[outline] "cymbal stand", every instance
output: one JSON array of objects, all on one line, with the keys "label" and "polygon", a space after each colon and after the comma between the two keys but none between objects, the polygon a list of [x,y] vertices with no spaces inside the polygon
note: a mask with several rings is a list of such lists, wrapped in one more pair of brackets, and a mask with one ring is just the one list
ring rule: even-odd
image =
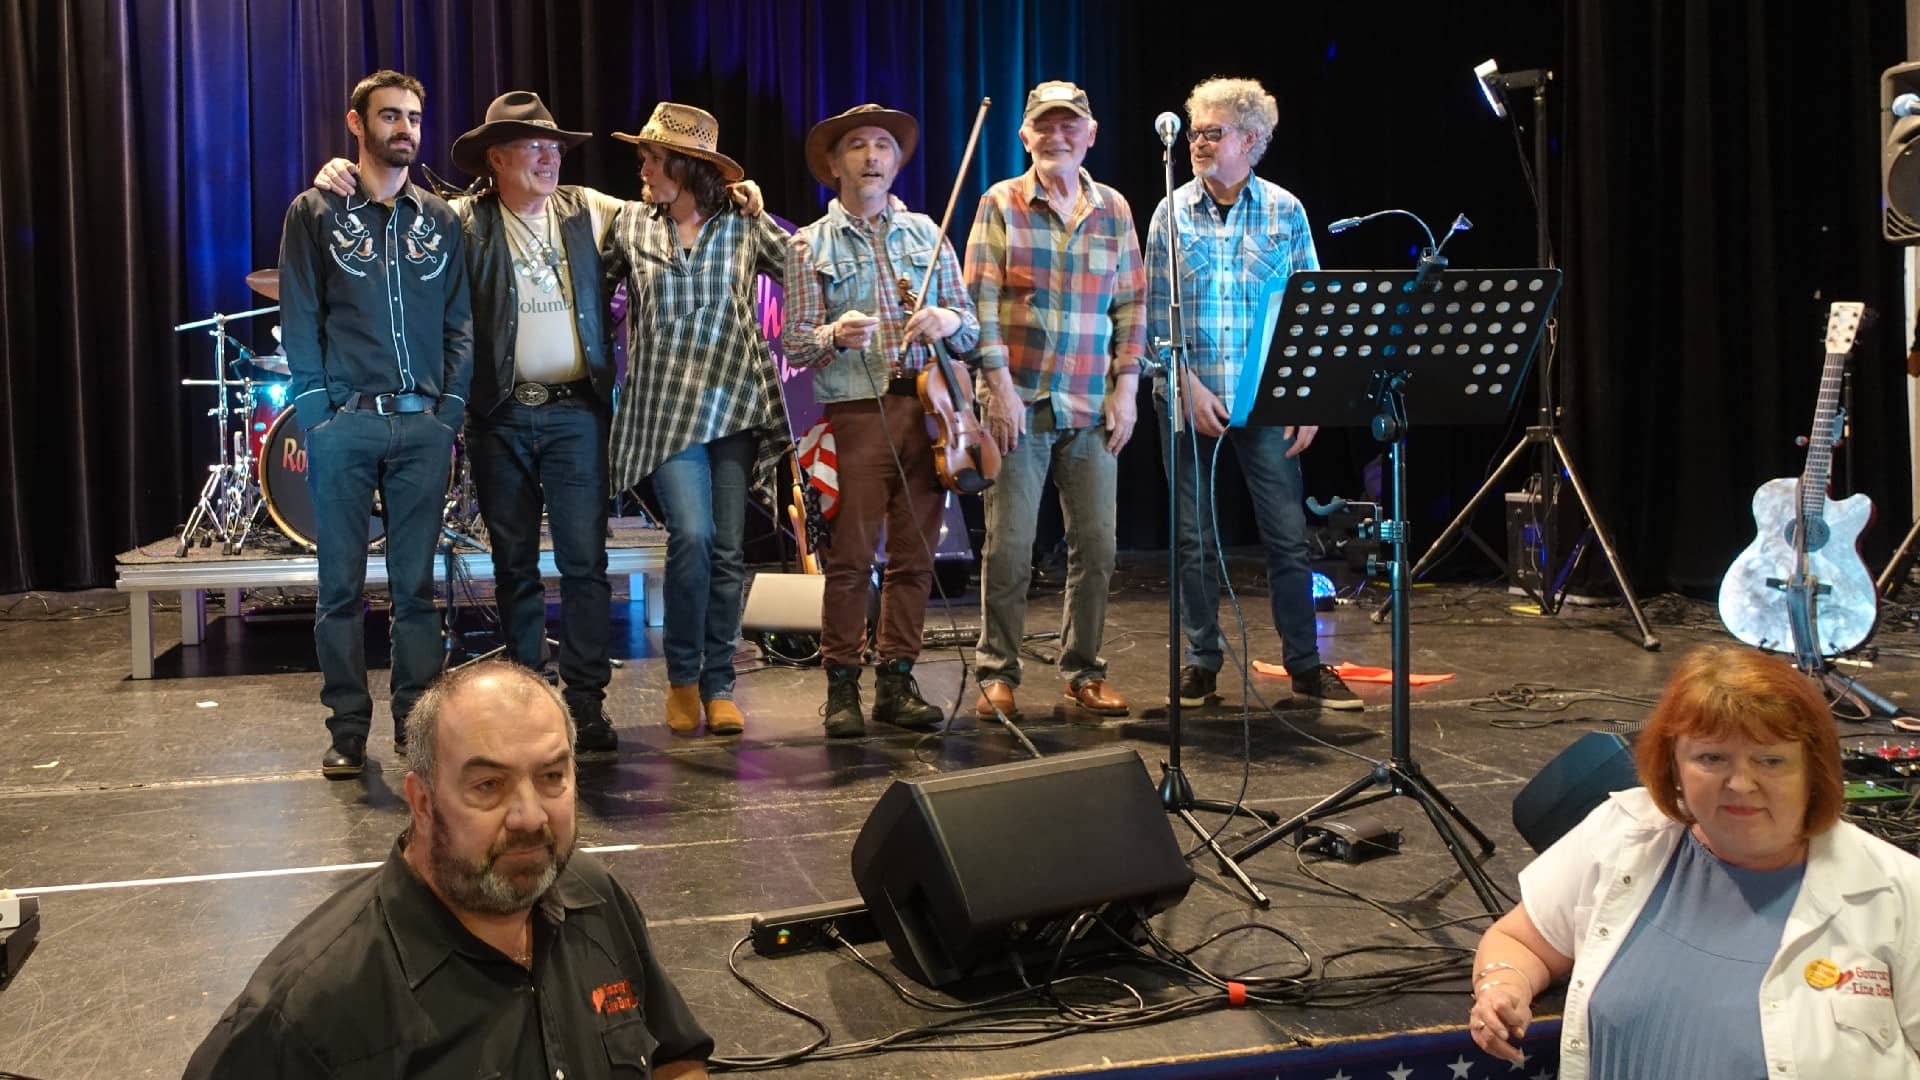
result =
[{"label": "cymbal stand", "polygon": [[244,389],[247,381],[228,378],[227,346],[231,339],[225,330],[228,323],[279,311],[276,305],[230,314],[216,313],[209,318],[174,326],[175,333],[206,328],[214,341],[214,377],[210,379],[181,379],[181,386],[208,386],[216,389],[216,404],[207,414],[216,420],[218,457],[182,530],[175,557],[184,558],[195,541],[206,544],[219,539],[228,555],[237,553],[257,513],[260,497],[252,466],[250,446],[245,430],[233,431],[230,416],[246,409],[235,405],[230,395],[236,387]]}]

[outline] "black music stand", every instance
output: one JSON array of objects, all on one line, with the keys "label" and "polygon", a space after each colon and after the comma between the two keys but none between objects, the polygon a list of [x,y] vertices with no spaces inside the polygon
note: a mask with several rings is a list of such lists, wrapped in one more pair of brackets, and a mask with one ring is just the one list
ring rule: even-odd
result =
[{"label": "black music stand", "polygon": [[1369,426],[1377,440],[1391,445],[1392,519],[1379,523],[1381,538],[1392,546],[1392,742],[1390,756],[1344,788],[1261,833],[1231,856],[1242,861],[1292,833],[1303,840],[1305,824],[1347,809],[1403,795],[1418,802],[1488,912],[1504,910],[1498,891],[1468,848],[1466,836],[1477,842],[1481,858],[1494,852],[1493,841],[1425,777],[1413,756],[1410,734],[1408,559],[1405,515],[1407,398],[1417,396],[1423,422],[1497,424],[1507,420],[1562,282],[1559,270],[1319,271],[1292,275],[1283,296],[1268,298],[1267,362],[1254,394],[1236,394],[1236,421],[1251,425]]}]

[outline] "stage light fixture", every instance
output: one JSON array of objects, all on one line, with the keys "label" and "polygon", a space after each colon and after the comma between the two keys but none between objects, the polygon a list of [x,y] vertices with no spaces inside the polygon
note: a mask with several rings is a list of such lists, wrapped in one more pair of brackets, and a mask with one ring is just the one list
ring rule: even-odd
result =
[{"label": "stage light fixture", "polygon": [[1490,58],[1475,66],[1474,72],[1479,86],[1489,106],[1498,118],[1506,118],[1507,114],[1498,66],[1494,59]]}]

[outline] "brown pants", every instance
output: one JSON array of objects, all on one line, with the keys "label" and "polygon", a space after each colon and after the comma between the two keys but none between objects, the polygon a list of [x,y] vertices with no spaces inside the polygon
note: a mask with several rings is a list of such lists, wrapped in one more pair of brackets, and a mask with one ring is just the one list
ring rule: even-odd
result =
[{"label": "brown pants", "polygon": [[[829,404],[824,407],[836,442],[840,498],[829,550],[825,553],[821,651],[826,666],[860,666],[877,534],[885,524],[887,560],[876,638],[879,658],[917,660],[923,641],[923,624],[932,582],[932,551],[937,544],[946,496],[936,474],[926,417],[917,399],[891,394],[880,398]],[[895,449],[905,470],[905,485],[893,459]]]}]

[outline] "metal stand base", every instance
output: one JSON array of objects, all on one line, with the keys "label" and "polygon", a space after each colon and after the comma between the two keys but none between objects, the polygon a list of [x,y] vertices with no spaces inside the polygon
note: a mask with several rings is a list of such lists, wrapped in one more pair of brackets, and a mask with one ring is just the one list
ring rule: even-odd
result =
[{"label": "metal stand base", "polygon": [[[1509,470],[1531,449],[1538,447],[1561,463],[1594,538],[1599,542],[1616,584],[1640,632],[1642,648],[1654,652],[1661,645],[1645,615],[1604,522],[1600,518],[1561,437],[1553,424],[1530,425],[1525,434],[1410,571],[1416,581],[1462,531],[1497,563],[1505,565],[1506,560],[1466,527],[1468,522],[1484,500],[1499,487]],[[1550,586],[1542,575],[1545,588],[1536,593],[1517,575],[1511,576],[1538,604],[1543,615],[1557,615],[1564,603],[1564,572]],[[1370,617],[1376,623],[1382,622],[1393,608],[1394,598],[1390,595]],[[1552,491],[1542,491],[1543,513],[1552,514]]]}]

